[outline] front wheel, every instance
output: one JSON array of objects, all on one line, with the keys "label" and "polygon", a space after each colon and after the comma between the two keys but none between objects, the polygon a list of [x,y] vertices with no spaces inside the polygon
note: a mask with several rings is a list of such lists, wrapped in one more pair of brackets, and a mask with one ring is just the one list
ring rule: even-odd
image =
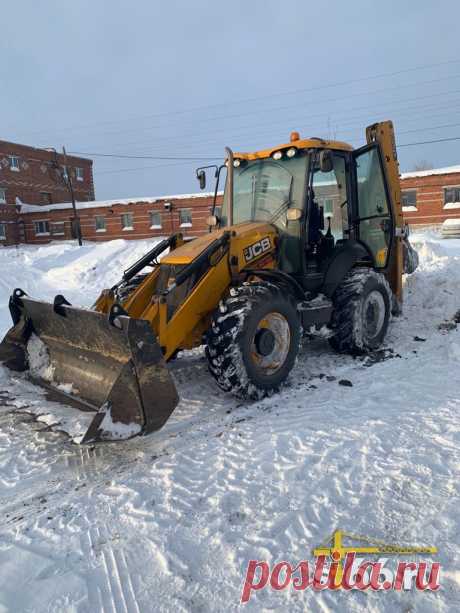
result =
[{"label": "front wheel", "polygon": [[329,340],[330,344],[336,351],[353,354],[366,353],[377,349],[382,343],[386,335],[390,317],[392,292],[384,275],[371,269],[359,268],[351,270],[337,289],[333,297],[334,309],[332,317],[331,326],[333,333]]},{"label": "front wheel", "polygon": [[242,398],[259,399],[277,390],[287,378],[293,366],[299,349],[300,335],[300,323],[295,300],[275,285],[267,282],[245,284],[232,289],[229,296],[223,300],[213,316],[212,323],[207,335],[206,354],[210,371],[221,389],[229,391]]}]

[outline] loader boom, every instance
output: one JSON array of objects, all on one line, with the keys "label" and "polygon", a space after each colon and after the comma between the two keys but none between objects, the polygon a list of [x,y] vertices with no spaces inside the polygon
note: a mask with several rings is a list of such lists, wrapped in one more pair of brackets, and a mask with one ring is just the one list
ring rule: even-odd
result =
[{"label": "loader boom", "polygon": [[[273,255],[275,248],[276,233],[271,225],[265,224],[248,223],[236,227],[232,233],[224,229],[205,235],[170,252],[162,261],[163,270],[168,271],[168,277],[160,278],[160,265],[153,271],[122,305],[124,310],[128,316],[147,320],[153,328],[166,361],[180,349],[189,349],[201,344],[203,335],[209,326],[211,314],[218,305],[220,300],[245,267],[245,249],[265,239],[270,248],[261,253],[265,260],[265,267],[270,263],[274,265]],[[115,300],[113,292],[103,292],[95,306],[101,312],[108,314]],[[261,259],[256,258],[251,264]]]}]

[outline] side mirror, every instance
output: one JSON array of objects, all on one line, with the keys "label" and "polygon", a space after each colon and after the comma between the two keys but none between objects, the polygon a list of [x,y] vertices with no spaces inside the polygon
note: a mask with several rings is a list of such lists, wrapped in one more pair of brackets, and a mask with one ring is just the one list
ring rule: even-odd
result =
[{"label": "side mirror", "polygon": [[321,172],[328,173],[332,171],[333,169],[333,161],[332,154],[330,150],[322,150],[320,153],[319,164]]},{"label": "side mirror", "polygon": [[200,188],[202,190],[204,190],[206,186],[206,174],[204,170],[201,170],[197,171],[197,178],[199,182]]}]

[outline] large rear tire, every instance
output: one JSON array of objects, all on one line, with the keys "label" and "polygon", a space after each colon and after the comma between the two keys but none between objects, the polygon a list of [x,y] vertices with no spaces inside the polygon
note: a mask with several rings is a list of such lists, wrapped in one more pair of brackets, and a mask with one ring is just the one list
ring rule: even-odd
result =
[{"label": "large rear tire", "polygon": [[331,326],[333,333],[329,340],[332,347],[337,351],[342,353],[361,354],[376,350],[380,347],[384,340],[388,328],[391,310],[392,292],[384,275],[371,269],[359,268],[352,270],[337,289],[333,297],[334,309],[331,322]]},{"label": "large rear tire", "polygon": [[222,301],[212,318],[212,323],[207,335],[206,354],[210,371],[221,389],[232,392],[238,397],[248,399],[258,399],[277,391],[287,378],[294,364],[299,349],[300,335],[300,320],[294,299],[276,285],[266,282],[244,284],[232,289],[228,298]]}]

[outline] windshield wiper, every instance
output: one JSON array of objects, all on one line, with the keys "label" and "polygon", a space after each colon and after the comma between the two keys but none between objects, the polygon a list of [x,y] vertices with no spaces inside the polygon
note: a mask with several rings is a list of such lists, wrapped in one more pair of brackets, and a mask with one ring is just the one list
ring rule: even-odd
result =
[{"label": "windshield wiper", "polygon": [[288,199],[281,205],[280,206],[277,211],[275,211],[271,218],[270,217],[269,223],[273,223],[289,206],[292,200],[292,193],[293,177],[291,176],[289,188],[289,192]]},{"label": "windshield wiper", "polygon": [[291,202],[291,199],[289,199],[283,203],[273,214],[268,221],[268,223],[272,223],[288,208]]}]

